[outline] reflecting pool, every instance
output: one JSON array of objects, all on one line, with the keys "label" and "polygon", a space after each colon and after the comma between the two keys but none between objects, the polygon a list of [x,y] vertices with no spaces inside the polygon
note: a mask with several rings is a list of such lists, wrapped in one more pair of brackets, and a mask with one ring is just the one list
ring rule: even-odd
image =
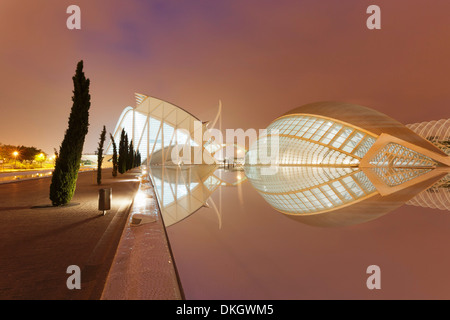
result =
[{"label": "reflecting pool", "polygon": [[[248,167],[244,169],[226,170],[216,166],[199,165],[179,167],[156,166],[149,169],[186,299],[438,299],[450,299],[450,256],[447,252],[450,241],[450,200],[448,171],[437,169],[378,169],[284,166],[269,174],[260,167]],[[369,290],[366,285],[367,269],[371,265],[378,265],[381,270],[381,290]]]}]

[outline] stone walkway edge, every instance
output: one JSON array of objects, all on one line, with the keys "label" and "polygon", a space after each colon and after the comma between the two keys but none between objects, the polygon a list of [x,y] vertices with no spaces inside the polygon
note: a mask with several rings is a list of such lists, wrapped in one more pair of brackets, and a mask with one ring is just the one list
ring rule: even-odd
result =
[{"label": "stone walkway edge", "polygon": [[180,280],[178,275],[163,221],[152,183],[148,175],[141,175],[139,189],[133,201],[127,221],[123,231],[102,293],[101,300],[183,300],[184,296]]}]

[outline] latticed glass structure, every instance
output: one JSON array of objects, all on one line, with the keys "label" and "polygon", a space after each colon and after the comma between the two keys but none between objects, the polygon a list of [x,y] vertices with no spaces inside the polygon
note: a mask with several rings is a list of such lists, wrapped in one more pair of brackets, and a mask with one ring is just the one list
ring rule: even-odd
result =
[{"label": "latticed glass structure", "polygon": [[269,138],[276,132],[279,137],[279,159],[277,164],[290,165],[305,165],[309,164],[320,165],[357,165],[359,161],[373,144],[377,137],[370,133],[348,125],[342,122],[318,116],[300,115],[286,116],[276,120],[267,129],[267,135],[260,138],[257,143],[249,150],[248,157],[248,163],[254,154],[265,148],[269,149],[268,144],[274,141]]},{"label": "latticed glass structure", "polygon": [[406,168],[384,167],[376,167],[372,169],[382,181],[387,185],[391,187],[403,184],[404,183],[428,172],[433,169],[423,169],[419,168],[415,169]]},{"label": "latticed glass structure", "polygon": [[246,164],[253,165],[268,164],[262,160],[261,155],[268,155],[274,143],[278,144],[278,154],[276,160],[270,165],[316,165],[353,166],[357,167],[364,166],[435,167],[441,165],[449,165],[449,159],[445,153],[427,140],[416,134],[400,123],[379,112],[365,107],[343,103],[323,102],[304,106],[293,110],[273,121],[267,128],[266,134],[260,137],[250,148],[246,157]]},{"label": "latticed glass structure", "polygon": [[292,214],[309,214],[337,208],[367,197],[375,193],[376,189],[364,173],[356,168],[334,167],[290,166],[285,166],[278,168],[277,174],[269,175],[265,175],[261,173],[261,167],[249,166],[245,168],[246,175],[253,185],[263,197],[268,202],[275,208],[283,213]]},{"label": "latticed glass structure", "polygon": [[[439,177],[444,173],[435,168],[448,168],[450,164],[449,158],[446,153],[431,142],[390,117],[369,108],[345,103],[327,102],[320,102],[303,106],[289,112],[274,120],[267,128],[266,134],[262,135],[250,148],[246,156],[245,172],[252,184],[267,202],[277,210],[290,216],[299,217],[316,216],[327,213],[327,219],[334,221],[338,220],[337,216],[330,217],[329,212],[346,210],[344,216],[350,212],[350,204],[371,212],[372,201],[378,197],[390,197],[395,194],[400,201],[408,197],[408,193],[398,193],[403,189],[424,181]],[[278,144],[277,155],[270,163],[266,162],[268,153],[273,153],[273,144]],[[440,130],[434,125],[432,131],[442,135],[447,135],[447,130]],[[359,222],[370,216],[361,217],[359,211],[352,216]],[[276,169],[263,171],[266,166]]]},{"label": "latticed glass structure", "polygon": [[405,147],[395,143],[389,143],[373,158],[370,160],[370,164],[375,166],[404,167],[434,167],[437,163],[428,157],[420,154]]}]

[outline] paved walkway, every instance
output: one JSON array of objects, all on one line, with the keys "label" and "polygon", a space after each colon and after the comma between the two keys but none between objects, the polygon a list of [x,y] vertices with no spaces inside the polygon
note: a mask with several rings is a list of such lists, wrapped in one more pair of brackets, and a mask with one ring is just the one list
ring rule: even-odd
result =
[{"label": "paved walkway", "polygon": [[170,247],[152,183],[148,180],[142,180],[138,193],[134,201],[129,217],[118,246],[116,254],[109,273],[101,299],[106,300],[179,300],[184,298],[181,285],[178,280],[178,276]]},{"label": "paved walkway", "polygon": [[[51,207],[48,197],[50,178],[44,178],[0,185],[0,299],[100,299],[108,272],[128,216],[133,197],[138,189],[139,183],[134,173],[128,173],[113,179],[110,170],[104,170],[102,187],[95,185],[95,172],[85,172],[79,174],[75,196],[67,207]],[[112,209],[104,216],[98,210],[98,192],[99,188],[112,188]],[[69,276],[66,272],[69,265],[78,265],[81,269],[81,290],[68,290],[65,282]]]}]

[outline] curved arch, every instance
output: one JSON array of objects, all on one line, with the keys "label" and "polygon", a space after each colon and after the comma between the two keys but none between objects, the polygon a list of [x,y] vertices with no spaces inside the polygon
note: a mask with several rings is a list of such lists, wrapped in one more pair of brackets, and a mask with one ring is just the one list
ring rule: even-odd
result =
[{"label": "curved arch", "polygon": [[222,103],[220,99],[219,101],[219,106],[218,111],[216,115],[216,116],[211,125],[208,122],[208,129],[212,129],[216,126],[215,125],[222,113]]},{"label": "curved arch", "polygon": [[283,116],[296,113],[305,114],[309,114],[328,117],[335,120],[342,121],[370,132],[378,136],[384,133],[395,137],[441,155],[445,155],[443,152],[421,136],[413,133],[410,129],[396,120],[383,113],[367,107],[349,103],[330,101],[324,101],[307,104],[287,112]]},{"label": "curved arch", "polygon": [[[426,162],[426,166],[450,166],[450,159],[445,152],[432,143],[402,124],[384,114],[366,107],[346,103],[332,102],[318,102],[305,105],[287,112],[273,121],[266,129],[270,132],[265,136],[261,136],[251,147],[245,160],[258,159],[250,164],[261,164],[258,158],[259,150],[264,151],[268,146],[268,137],[274,136],[279,138],[279,160],[271,164],[288,165],[322,165],[326,164],[339,165],[353,165],[363,167],[404,165],[408,166],[425,165],[421,162]],[[415,127],[420,132],[430,132],[436,129],[439,123],[433,122],[426,125]],[[402,146],[400,152],[394,153],[389,152],[393,145]],[[428,161],[404,161],[404,158],[423,159]],[[384,159],[389,157],[389,161],[377,163],[377,159]]]},{"label": "curved arch", "polygon": [[[204,150],[203,139],[203,133],[206,127],[205,124],[189,112],[172,103],[153,97],[136,93],[136,108],[126,107],[122,112],[116,125],[113,135],[114,140],[118,141],[120,133],[124,128],[127,133],[129,140],[132,140],[135,147],[142,154],[142,160],[146,160],[149,166],[151,157],[154,152],[165,148],[169,149],[184,139],[192,146],[201,146]],[[106,149],[106,153],[112,153],[112,142],[110,141]],[[165,161],[166,153],[162,152],[162,160]]]}]

